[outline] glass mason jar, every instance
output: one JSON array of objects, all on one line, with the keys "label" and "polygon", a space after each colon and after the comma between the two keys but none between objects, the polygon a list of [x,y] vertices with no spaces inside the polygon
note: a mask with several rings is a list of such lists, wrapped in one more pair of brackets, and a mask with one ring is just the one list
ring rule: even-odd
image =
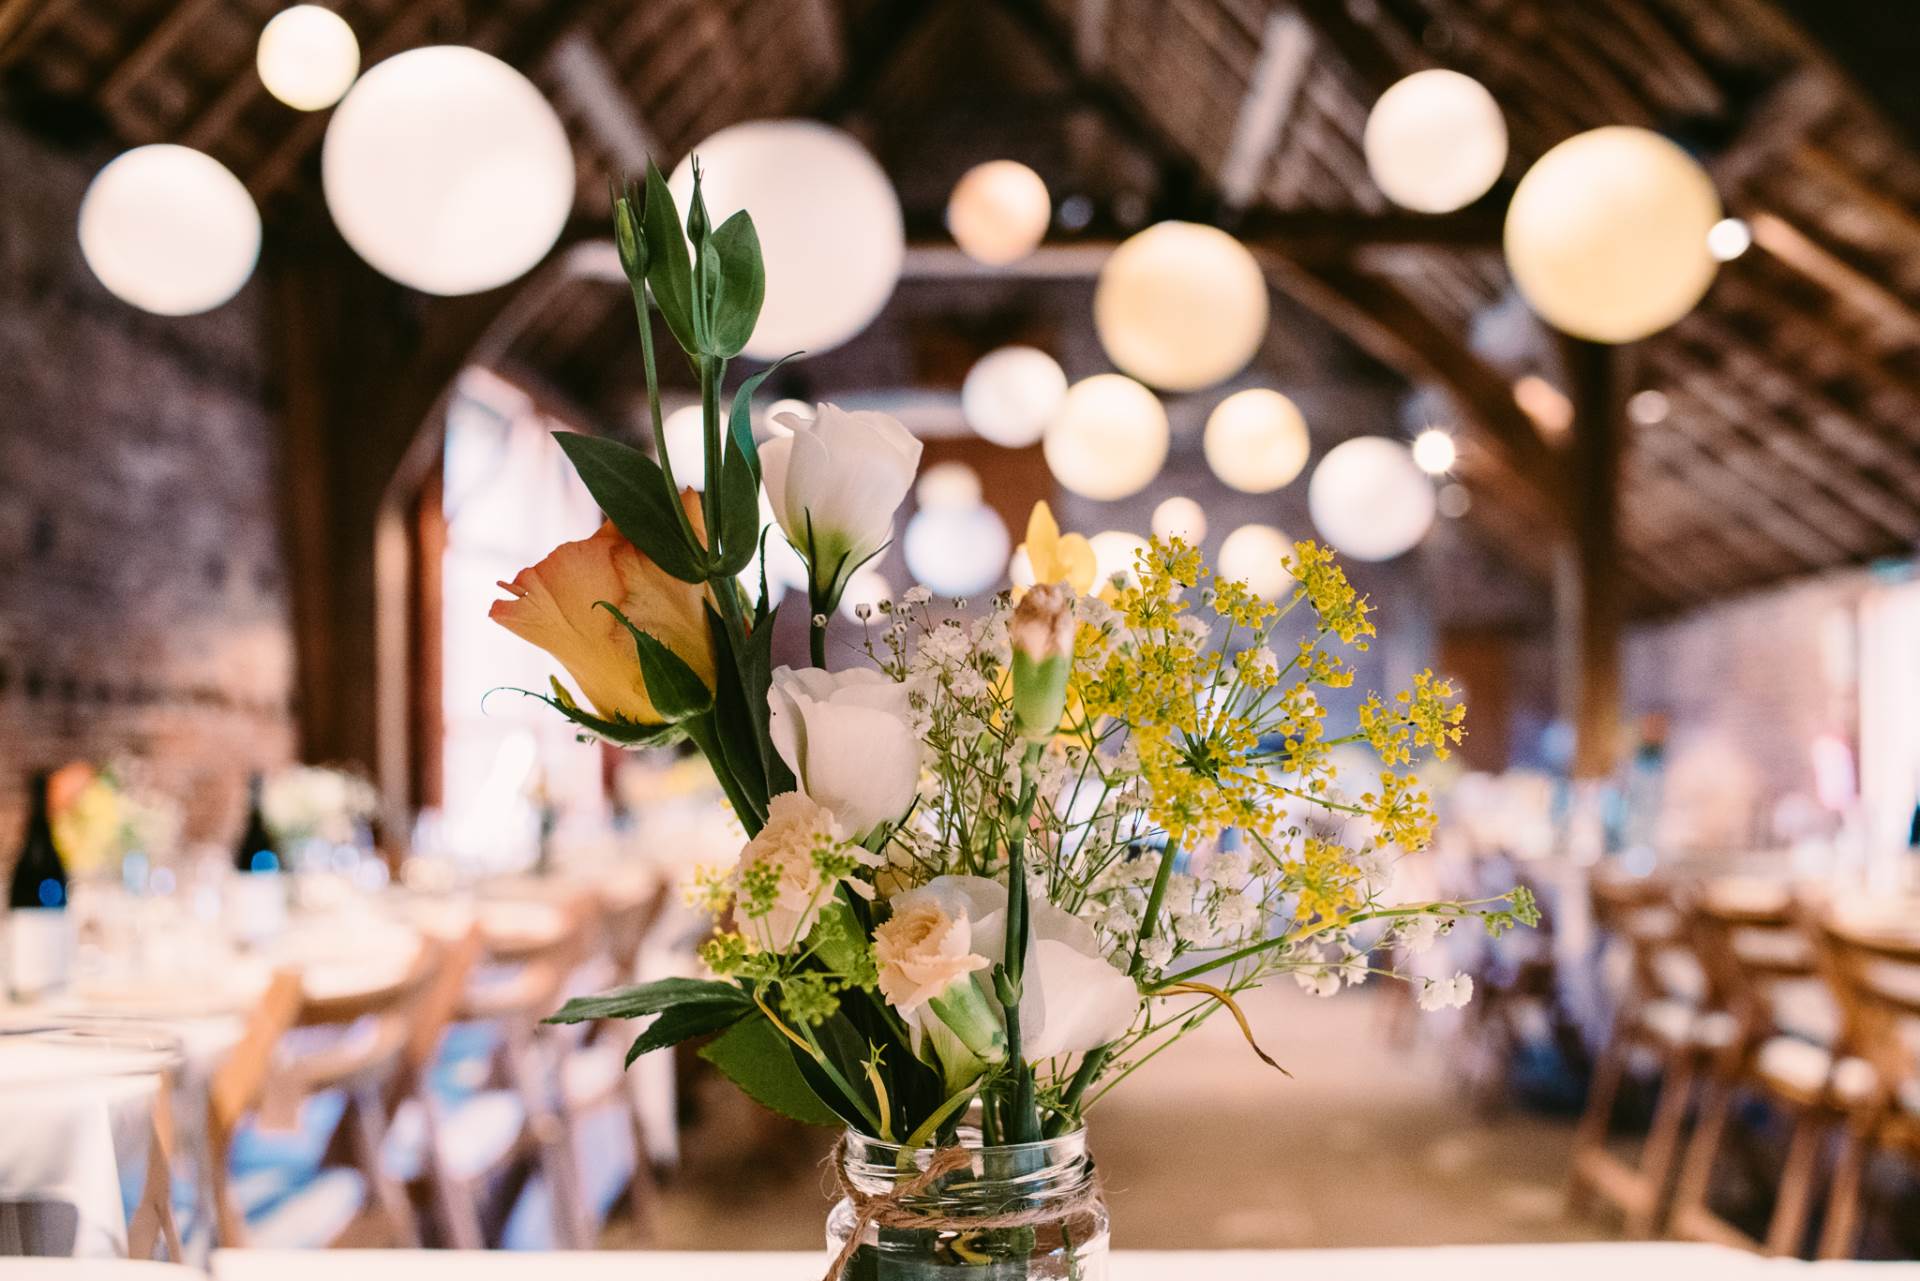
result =
[{"label": "glass mason jar", "polygon": [[[1015,1281],[1106,1281],[1109,1221],[1083,1128],[1055,1139],[1016,1145],[986,1146],[976,1128],[962,1125],[957,1137],[964,1156],[933,1148],[912,1149],[847,1132],[836,1155],[843,1196],[827,1217],[827,1245],[834,1260],[846,1255],[840,1281]],[[934,1162],[956,1167],[927,1181],[924,1174]]]}]

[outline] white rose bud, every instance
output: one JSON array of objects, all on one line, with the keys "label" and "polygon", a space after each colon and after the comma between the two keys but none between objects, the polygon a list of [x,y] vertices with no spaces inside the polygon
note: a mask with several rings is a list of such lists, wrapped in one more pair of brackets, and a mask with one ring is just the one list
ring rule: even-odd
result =
[{"label": "white rose bud", "polygon": [[833,674],[814,668],[796,670],[784,666],[774,670],[769,695],[769,734],[777,751],[809,798],[833,812],[853,842],[861,842],[881,825],[903,817],[918,793],[922,745],[913,729],[908,687],[876,670],[862,667]]},{"label": "white rose bud", "polygon": [[923,445],[891,416],[872,411],[846,412],[831,404],[820,404],[811,420],[783,413],[778,420],[793,433],[764,442],[759,451],[769,505],[787,538],[809,566],[812,601],[822,611],[831,611],[854,570],[882,550],[892,538],[892,518],[912,485]]}]

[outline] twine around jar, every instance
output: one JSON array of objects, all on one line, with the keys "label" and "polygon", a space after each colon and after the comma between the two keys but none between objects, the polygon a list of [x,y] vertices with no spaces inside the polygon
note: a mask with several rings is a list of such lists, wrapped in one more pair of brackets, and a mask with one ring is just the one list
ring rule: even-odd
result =
[{"label": "twine around jar", "polygon": [[830,1265],[822,1281],[838,1281],[869,1227],[926,1230],[971,1231],[1035,1226],[1070,1217],[1097,1205],[1102,1192],[1097,1175],[1072,1197],[1051,1201],[1043,1207],[985,1215],[953,1215],[908,1208],[907,1202],[928,1192],[941,1178],[971,1166],[974,1151],[958,1144],[935,1149],[925,1169],[885,1193],[869,1193],[854,1185],[845,1172],[849,1141],[843,1135],[830,1157],[838,1192],[853,1206],[856,1216],[845,1243]]}]

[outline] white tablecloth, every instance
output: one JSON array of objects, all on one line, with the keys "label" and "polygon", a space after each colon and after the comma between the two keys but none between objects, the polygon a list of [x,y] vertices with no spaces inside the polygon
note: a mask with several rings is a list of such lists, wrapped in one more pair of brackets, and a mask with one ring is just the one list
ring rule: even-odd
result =
[{"label": "white tablecloth", "polygon": [[199,1281],[205,1275],[197,1270],[169,1263],[123,1260],[20,1258],[0,1257],[0,1281]]},{"label": "white tablecloth", "polygon": [[[1764,1259],[1715,1246],[1661,1243],[1610,1243],[1589,1245],[1461,1246],[1423,1249],[1181,1252],[1119,1251],[1110,1260],[1109,1281],[1559,1281],[1789,1281],[1802,1274],[1810,1281],[1865,1278],[1869,1281],[1920,1281],[1920,1264],[1812,1264]],[[214,1253],[213,1281],[478,1281],[800,1281],[817,1281],[826,1265],[825,1252],[691,1253],[686,1252],[529,1254],[434,1251],[293,1252],[237,1250]]]}]

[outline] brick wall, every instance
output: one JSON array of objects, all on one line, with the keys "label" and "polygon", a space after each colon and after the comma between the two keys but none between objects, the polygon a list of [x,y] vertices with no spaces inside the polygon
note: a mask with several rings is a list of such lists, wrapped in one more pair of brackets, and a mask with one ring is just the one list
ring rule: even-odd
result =
[{"label": "brick wall", "polygon": [[186,807],[189,838],[226,840],[249,768],[286,759],[292,751],[292,653],[277,501],[278,485],[259,283],[207,316],[177,319],[146,316],[108,296],[83,264],[73,231],[79,198],[102,156],[68,157],[0,124],[0,566],[0,865],[12,859],[28,770],[77,758],[135,760]]}]

